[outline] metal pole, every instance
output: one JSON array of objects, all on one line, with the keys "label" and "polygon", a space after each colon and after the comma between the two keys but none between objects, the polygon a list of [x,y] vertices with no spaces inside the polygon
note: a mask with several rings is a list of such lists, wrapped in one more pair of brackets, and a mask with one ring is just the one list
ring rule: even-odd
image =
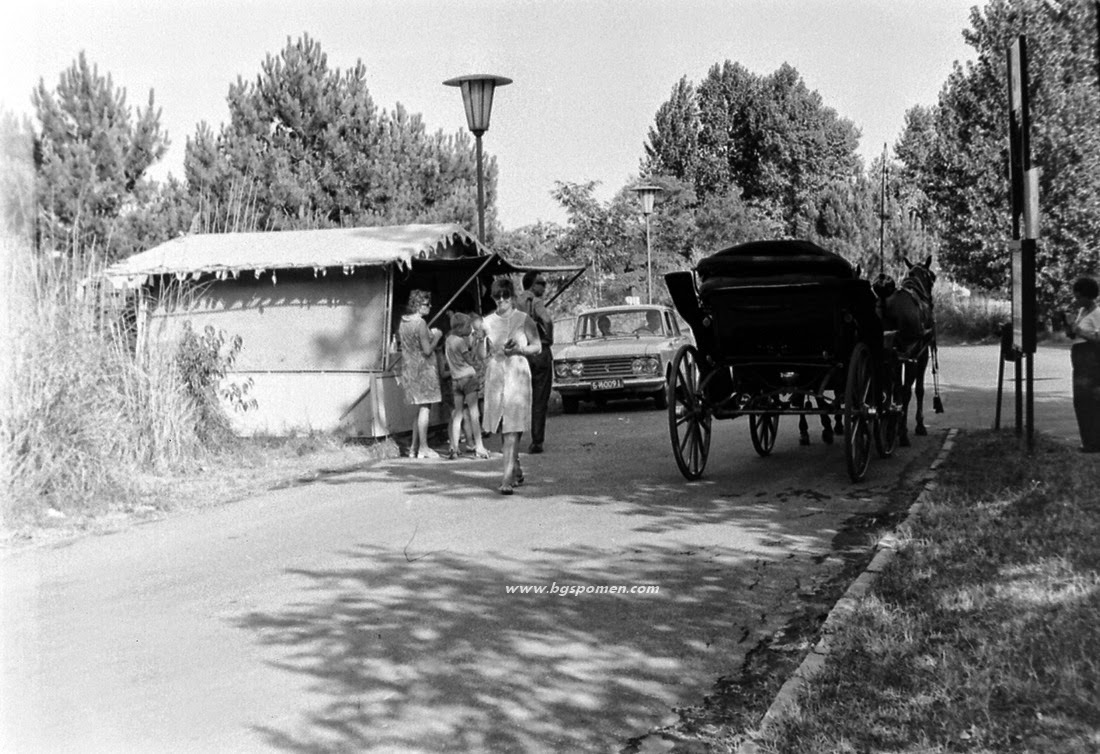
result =
[{"label": "metal pole", "polygon": [[477,184],[478,234],[478,240],[481,244],[485,244],[484,199],[483,174],[482,159],[482,139],[481,134],[475,134],[476,148]]},{"label": "metal pole", "polygon": [[1026,398],[1025,409],[1026,419],[1025,423],[1026,427],[1026,447],[1028,454],[1032,454],[1034,450],[1034,395],[1033,386],[1034,382],[1033,353],[1027,353],[1025,357],[1026,361]]},{"label": "metal pole", "polygon": [[650,217],[648,213],[645,215],[646,235],[647,261],[648,295],[648,303],[652,305],[652,272],[651,249],[650,226]]},{"label": "metal pole", "polygon": [[885,210],[886,179],[887,173],[886,161],[887,157],[887,146],[884,142],[884,148],[882,161],[880,203],[880,274],[884,274],[884,240]]}]

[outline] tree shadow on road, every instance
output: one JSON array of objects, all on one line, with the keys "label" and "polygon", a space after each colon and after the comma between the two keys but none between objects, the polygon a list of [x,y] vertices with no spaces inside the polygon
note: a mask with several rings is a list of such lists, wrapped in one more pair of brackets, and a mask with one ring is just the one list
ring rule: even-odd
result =
[{"label": "tree shadow on road", "polygon": [[[653,546],[625,552],[578,548],[548,551],[523,559],[490,553],[478,559],[440,552],[415,560],[383,548],[363,546],[344,554],[347,567],[287,572],[299,587],[296,601],[280,611],[246,614],[237,625],[255,633],[276,668],[307,677],[315,706],[289,727],[255,726],[268,745],[291,751],[608,751],[661,722],[678,700],[677,677],[691,674],[716,643],[734,647],[750,638],[763,615],[788,597],[795,574],[759,587],[764,561],[742,558],[739,564],[720,550],[696,552]],[[510,594],[507,587],[521,584],[550,588],[660,585],[657,594]]]}]

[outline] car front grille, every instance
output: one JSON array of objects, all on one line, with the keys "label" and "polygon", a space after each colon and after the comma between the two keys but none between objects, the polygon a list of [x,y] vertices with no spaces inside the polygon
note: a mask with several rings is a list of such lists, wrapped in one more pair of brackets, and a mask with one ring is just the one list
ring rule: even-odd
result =
[{"label": "car front grille", "polygon": [[607,358],[582,359],[583,369],[583,379],[597,379],[623,377],[633,377],[632,365],[633,357],[611,357]]}]

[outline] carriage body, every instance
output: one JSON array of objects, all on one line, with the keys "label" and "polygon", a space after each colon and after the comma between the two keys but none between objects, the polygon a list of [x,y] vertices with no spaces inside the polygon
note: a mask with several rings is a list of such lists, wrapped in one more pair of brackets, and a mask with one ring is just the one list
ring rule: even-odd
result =
[{"label": "carriage body", "polygon": [[[670,428],[679,463],[684,450],[684,426],[705,422],[705,427],[691,426],[692,434],[709,436],[709,420],[749,415],[753,445],[762,456],[770,453],[779,416],[786,414],[844,414],[847,422],[865,424],[868,432],[880,432],[878,417],[889,412],[883,401],[892,391],[881,389],[891,370],[884,368],[883,333],[871,287],[846,260],[813,244],[800,241],[763,241],[732,247],[700,261],[695,270],[670,273],[665,278],[678,311],[694,332],[697,348],[680,359],[696,371],[694,386],[674,369],[669,384]],[[696,478],[702,471],[689,459],[679,465],[687,478]],[[853,477],[861,478],[867,466],[860,457],[848,465]],[[880,446],[892,453],[887,437]]]}]

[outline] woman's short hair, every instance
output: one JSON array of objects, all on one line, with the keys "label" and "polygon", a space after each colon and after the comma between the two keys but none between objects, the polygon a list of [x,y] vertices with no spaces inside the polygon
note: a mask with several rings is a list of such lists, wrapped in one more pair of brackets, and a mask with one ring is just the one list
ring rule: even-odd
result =
[{"label": "woman's short hair", "polygon": [[411,291],[405,308],[407,313],[412,314],[417,313],[422,305],[430,305],[431,297],[429,292],[420,289],[416,289]]},{"label": "woman's short hair", "polygon": [[1081,277],[1074,282],[1072,290],[1077,295],[1083,296],[1084,298],[1093,299],[1100,297],[1100,286],[1095,279],[1088,277]]},{"label": "woman's short hair", "polygon": [[491,296],[495,299],[502,294],[506,294],[508,298],[513,298],[515,294],[514,283],[510,278],[504,277],[498,277],[493,280],[491,288]]}]

